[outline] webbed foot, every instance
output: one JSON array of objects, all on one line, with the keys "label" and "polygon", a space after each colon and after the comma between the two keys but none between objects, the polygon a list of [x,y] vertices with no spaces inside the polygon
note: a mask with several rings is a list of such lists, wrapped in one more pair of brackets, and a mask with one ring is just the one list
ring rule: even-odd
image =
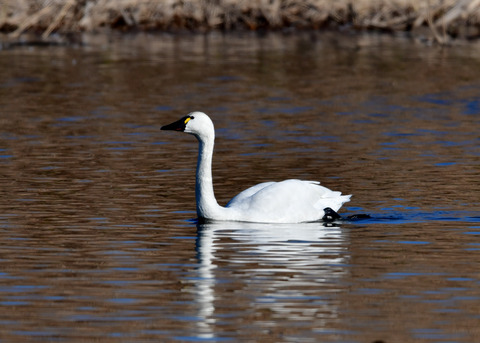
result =
[{"label": "webbed foot", "polygon": [[328,207],[324,209],[325,214],[322,218],[323,221],[328,222],[332,222],[336,220],[341,219],[341,217],[339,214],[329,207]]}]

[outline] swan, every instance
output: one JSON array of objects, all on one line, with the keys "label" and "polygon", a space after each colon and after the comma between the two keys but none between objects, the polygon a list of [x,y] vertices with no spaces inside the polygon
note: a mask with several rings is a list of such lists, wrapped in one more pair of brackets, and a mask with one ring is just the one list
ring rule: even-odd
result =
[{"label": "swan", "polygon": [[343,195],[337,191],[333,191],[325,187],[321,186],[319,182],[291,179],[278,182],[266,182],[258,184],[243,191],[229,201],[225,207],[219,206],[214,195],[212,176],[212,160],[214,145],[215,132],[213,123],[209,116],[202,112],[193,112],[168,125],[162,126],[160,130],[170,130],[183,132],[194,135],[199,143],[199,150],[196,173],[196,211],[199,219],[208,220],[268,223],[295,223],[321,221],[323,217],[329,213],[335,217],[336,213],[344,203],[350,200],[351,195]]}]

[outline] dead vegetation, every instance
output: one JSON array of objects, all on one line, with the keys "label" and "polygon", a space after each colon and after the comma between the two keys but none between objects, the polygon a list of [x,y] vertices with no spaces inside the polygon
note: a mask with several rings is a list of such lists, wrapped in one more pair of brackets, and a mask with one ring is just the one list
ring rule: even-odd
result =
[{"label": "dead vegetation", "polygon": [[0,5],[0,31],[7,32],[10,37],[14,39],[26,32],[39,33],[45,38],[55,31],[62,34],[111,28],[121,30],[157,30],[168,31],[191,30],[197,31],[218,30],[274,30],[295,29],[350,28],[356,30],[370,30],[418,32],[425,32],[438,42],[443,44],[454,38],[476,38],[480,36],[480,0],[299,0],[1,0]]}]

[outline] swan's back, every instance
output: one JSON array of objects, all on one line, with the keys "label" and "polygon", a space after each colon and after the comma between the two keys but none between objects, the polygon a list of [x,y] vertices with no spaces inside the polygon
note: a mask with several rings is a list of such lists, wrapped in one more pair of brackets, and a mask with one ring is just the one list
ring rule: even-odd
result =
[{"label": "swan's back", "polygon": [[350,199],[350,195],[341,195],[341,192],[332,191],[325,187],[319,185],[319,182],[298,180],[293,179],[280,182],[267,182],[252,187],[240,193],[229,202],[226,207],[230,210],[234,220],[262,222],[284,223],[307,222],[321,220],[324,214],[324,208],[331,207],[334,211],[338,211],[342,205]]},{"label": "swan's back", "polygon": [[251,187],[243,191],[230,200],[226,206],[227,207],[231,207],[240,206],[239,204],[249,198],[262,189],[268,186],[277,183],[275,182],[264,182]]}]

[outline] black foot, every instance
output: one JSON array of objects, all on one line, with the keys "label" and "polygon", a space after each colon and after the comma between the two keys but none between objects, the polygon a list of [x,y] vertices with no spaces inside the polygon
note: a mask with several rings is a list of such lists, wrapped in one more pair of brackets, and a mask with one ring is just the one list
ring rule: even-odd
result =
[{"label": "black foot", "polygon": [[371,218],[371,216],[367,214],[357,214],[351,215],[345,218],[343,218],[336,212],[332,209],[328,207],[324,209],[325,214],[322,218],[323,221],[329,223],[339,220],[354,221],[367,219]]},{"label": "black foot", "polygon": [[347,220],[353,221],[356,220],[360,220],[367,219],[371,218],[371,216],[367,214],[355,214],[347,217]]},{"label": "black foot", "polygon": [[322,218],[323,221],[328,222],[332,222],[336,220],[341,219],[341,216],[331,208],[328,207],[324,209],[325,214]]}]

